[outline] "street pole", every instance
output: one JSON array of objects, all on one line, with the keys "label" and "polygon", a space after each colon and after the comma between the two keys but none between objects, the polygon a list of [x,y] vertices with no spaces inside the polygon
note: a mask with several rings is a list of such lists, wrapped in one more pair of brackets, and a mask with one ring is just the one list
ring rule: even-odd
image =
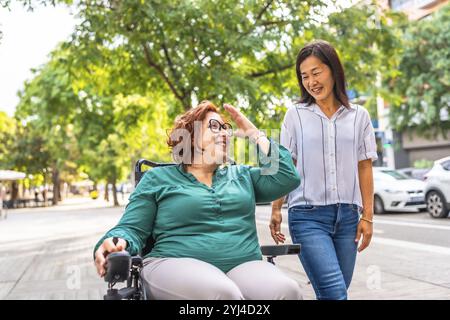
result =
[{"label": "street pole", "polygon": [[376,99],[379,131],[383,134],[383,139],[382,143],[383,147],[383,156],[382,163],[387,166],[391,168],[395,168],[395,162],[393,144],[393,133],[390,127],[389,122],[389,109],[386,110],[384,100],[379,93],[382,86],[382,81],[381,72],[378,71],[377,74],[376,79],[377,95]]}]

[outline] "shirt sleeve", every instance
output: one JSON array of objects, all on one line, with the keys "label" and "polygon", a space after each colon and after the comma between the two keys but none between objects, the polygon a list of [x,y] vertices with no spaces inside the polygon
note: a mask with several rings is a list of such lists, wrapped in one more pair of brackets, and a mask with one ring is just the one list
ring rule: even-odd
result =
[{"label": "shirt sleeve", "polygon": [[291,108],[286,114],[281,127],[280,140],[280,144],[286,148],[290,153],[293,159],[297,159],[297,141],[294,123],[293,124],[291,112]]},{"label": "shirt sleeve", "polygon": [[293,163],[289,150],[273,141],[271,141],[270,146],[269,153],[266,155],[258,151],[259,157],[258,156],[259,167],[250,167],[250,174],[255,194],[255,202],[268,202],[273,201],[289,193],[300,185],[300,177]]},{"label": "shirt sleeve", "polygon": [[360,136],[360,142],[358,148],[358,161],[370,159],[374,161],[378,159],[376,141],[373,127],[370,118],[369,113],[364,109],[363,121],[362,130]]},{"label": "shirt sleeve", "polygon": [[126,207],[123,215],[117,225],[110,230],[99,240],[94,249],[94,259],[95,257],[95,252],[105,239],[112,237],[118,237],[127,241],[127,246],[126,250],[132,255],[138,254],[142,249],[153,230],[154,221],[156,216],[157,207],[154,195],[151,176],[150,172],[146,172],[134,191],[130,196],[129,202]]}]

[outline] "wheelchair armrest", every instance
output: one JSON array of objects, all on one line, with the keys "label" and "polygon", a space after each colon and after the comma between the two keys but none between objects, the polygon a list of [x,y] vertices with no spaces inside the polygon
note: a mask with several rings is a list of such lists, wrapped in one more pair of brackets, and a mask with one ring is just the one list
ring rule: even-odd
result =
[{"label": "wheelchair armrest", "polygon": [[123,282],[129,278],[132,259],[130,255],[127,251],[117,252],[111,253],[107,256],[106,260],[106,274],[104,278],[106,282],[110,283]]},{"label": "wheelchair armrest", "polygon": [[271,256],[273,257],[283,255],[299,254],[300,250],[300,244],[288,244],[284,245],[265,245],[260,247],[261,249],[262,255],[267,256]]}]

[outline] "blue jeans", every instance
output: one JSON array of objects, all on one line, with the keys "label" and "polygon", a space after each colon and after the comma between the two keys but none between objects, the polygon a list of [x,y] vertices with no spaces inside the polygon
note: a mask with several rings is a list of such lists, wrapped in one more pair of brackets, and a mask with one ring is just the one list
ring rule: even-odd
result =
[{"label": "blue jeans", "polygon": [[299,257],[305,271],[315,291],[318,300],[347,300],[347,290],[350,285],[356,260],[357,246],[355,240],[359,218],[359,207],[354,204],[340,204],[322,206],[302,205],[289,208],[289,230],[293,242],[301,244],[301,249]]}]

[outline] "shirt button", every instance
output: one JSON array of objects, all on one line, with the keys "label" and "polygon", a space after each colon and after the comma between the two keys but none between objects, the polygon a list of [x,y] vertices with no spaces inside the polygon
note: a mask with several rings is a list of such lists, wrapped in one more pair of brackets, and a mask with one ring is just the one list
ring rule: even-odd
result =
[{"label": "shirt button", "polygon": [[330,156],[333,157],[334,155],[334,153],[331,153]]},{"label": "shirt button", "polygon": [[331,174],[334,174],[336,172],[332,171],[331,170]]}]

